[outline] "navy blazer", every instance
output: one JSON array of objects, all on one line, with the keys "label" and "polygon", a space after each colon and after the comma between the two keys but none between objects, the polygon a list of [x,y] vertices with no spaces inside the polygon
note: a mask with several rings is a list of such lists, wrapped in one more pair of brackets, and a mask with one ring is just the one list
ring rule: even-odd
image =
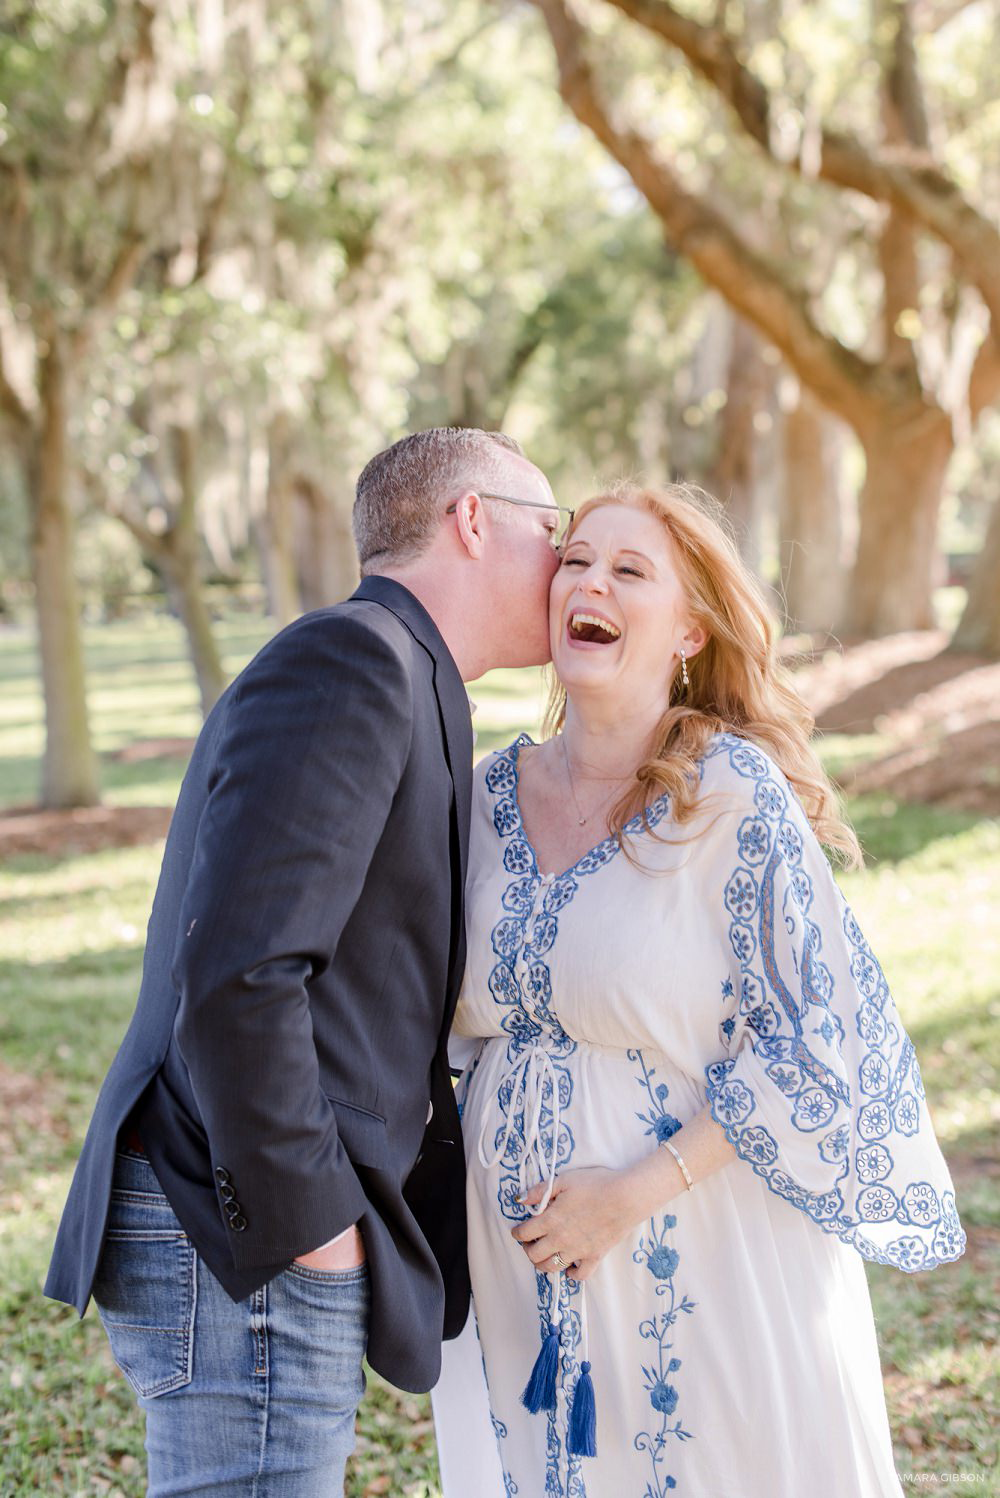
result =
[{"label": "navy blazer", "polygon": [[234,1300],[243,1299],[299,1257],[359,1221],[372,1275],[369,1363],[401,1389],[426,1391],[439,1375],[441,1337],[458,1335],[468,1310],[463,1148],[445,1048],[465,959],[463,897],[470,816],[472,737],[468,699],[456,666],[430,616],[409,591],[391,579],[372,577],[345,603],[304,616],[270,641],[222,696],[199,736],[171,824],[147,936],[141,987],[133,1019],[101,1090],[56,1240],[45,1293],[85,1311],[100,1259],[118,1131],[131,1119],[173,1209],[204,1261]]}]

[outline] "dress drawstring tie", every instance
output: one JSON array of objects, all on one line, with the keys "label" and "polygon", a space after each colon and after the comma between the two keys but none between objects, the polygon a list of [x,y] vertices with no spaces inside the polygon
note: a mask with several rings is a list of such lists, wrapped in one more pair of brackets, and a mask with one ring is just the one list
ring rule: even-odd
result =
[{"label": "dress drawstring tie", "polygon": [[[500,1099],[509,1085],[504,1126],[497,1143],[490,1140],[490,1113],[485,1116],[478,1143],[478,1157],[485,1169],[504,1163],[516,1168],[520,1200],[528,1189],[527,1169],[533,1162],[538,1180],[545,1180],[545,1190],[537,1206],[526,1206],[530,1215],[539,1216],[548,1206],[555,1185],[561,1112],[558,1075],[548,1049],[536,1043],[519,1056],[502,1076],[497,1088]],[[555,1410],[560,1354],[562,1271],[553,1272],[548,1331],[543,1336],[542,1345],[522,1395],[522,1403],[531,1414]],[[596,1456],[596,1411],[590,1361],[582,1361],[570,1411],[567,1448],[571,1455]],[[551,1129],[543,1131],[541,1122],[547,1089],[551,1100]],[[515,1136],[514,1125],[519,1110],[524,1118],[523,1137]]]}]

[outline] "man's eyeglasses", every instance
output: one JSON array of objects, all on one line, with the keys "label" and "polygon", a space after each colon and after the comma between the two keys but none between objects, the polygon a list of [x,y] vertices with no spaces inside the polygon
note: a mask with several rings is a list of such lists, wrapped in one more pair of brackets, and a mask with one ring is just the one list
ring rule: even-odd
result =
[{"label": "man's eyeglasses", "polygon": [[[551,531],[552,538],[558,544],[562,542],[575,516],[575,510],[567,507],[487,492],[477,491],[480,498],[498,501],[524,507],[536,508],[547,511],[552,515],[554,522]],[[446,509],[445,514],[456,513],[458,501],[454,501]]]}]

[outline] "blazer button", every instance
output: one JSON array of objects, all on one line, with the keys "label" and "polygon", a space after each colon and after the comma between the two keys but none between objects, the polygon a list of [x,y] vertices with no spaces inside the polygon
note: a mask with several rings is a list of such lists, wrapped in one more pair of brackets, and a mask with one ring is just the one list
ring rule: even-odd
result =
[{"label": "blazer button", "polygon": [[220,1166],[216,1168],[215,1175],[218,1182],[224,1184],[229,1184],[231,1180],[230,1172],[225,1168]]},{"label": "blazer button", "polygon": [[225,1203],[231,1203],[235,1198],[235,1192],[233,1187],[227,1183],[222,1183],[219,1188],[219,1192],[222,1199]]},{"label": "blazer button", "polygon": [[237,1215],[230,1218],[230,1226],[233,1231],[237,1232],[241,1232],[245,1230],[247,1226],[247,1222],[244,1216]]},{"label": "blazer button", "polygon": [[227,1199],[224,1204],[224,1208],[227,1215],[231,1218],[233,1218],[241,1214],[242,1210],[241,1205],[234,1199]]}]

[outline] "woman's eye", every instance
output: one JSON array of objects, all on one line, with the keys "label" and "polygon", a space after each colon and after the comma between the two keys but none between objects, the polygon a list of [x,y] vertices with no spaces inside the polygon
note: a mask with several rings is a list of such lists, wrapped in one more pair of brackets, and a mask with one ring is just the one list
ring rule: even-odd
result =
[{"label": "woman's eye", "polygon": [[580,566],[587,566],[586,562],[582,558],[575,557],[567,559],[563,558],[563,566],[567,567]]},{"label": "woman's eye", "polygon": [[621,566],[618,570],[632,576],[643,578],[644,574],[640,570],[629,566]]}]

